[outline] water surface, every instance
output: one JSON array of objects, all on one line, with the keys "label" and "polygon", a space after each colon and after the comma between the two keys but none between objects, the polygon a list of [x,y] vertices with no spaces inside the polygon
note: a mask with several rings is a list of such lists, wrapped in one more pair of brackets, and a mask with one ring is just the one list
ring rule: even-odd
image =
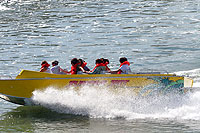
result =
[{"label": "water surface", "polygon": [[[196,87],[199,87],[200,45],[200,14],[200,0],[136,0],[134,1],[126,0],[44,0],[40,1],[36,0],[2,0],[0,3],[0,75],[16,76],[21,69],[34,70],[38,71],[43,60],[50,62],[54,60],[59,60],[61,66],[70,70],[70,60],[75,57],[82,58],[87,62],[89,67],[93,68],[96,59],[102,57],[110,59],[109,67],[114,70],[119,67],[119,58],[124,56],[127,57],[131,64],[131,68],[133,72],[150,71],[175,72],[175,73],[188,75],[194,79]],[[128,95],[121,96],[120,101],[117,97],[103,91],[98,93],[97,88],[93,87],[88,89],[83,88],[84,94],[92,94],[84,97],[79,97],[74,93],[68,91],[64,92],[72,101],[60,99],[65,98],[60,91],[56,92],[54,101],[63,106],[52,106],[55,105],[48,97],[52,95],[48,91],[45,93],[36,93],[35,98],[42,103],[43,107],[24,107],[12,104],[5,101],[0,100],[0,131],[9,132],[199,132],[199,124],[200,120],[199,109],[199,91],[186,95],[181,98],[175,94],[171,96],[172,100],[161,97],[156,102],[154,97],[149,101],[145,101],[132,98]],[[102,97],[93,97],[99,93],[103,93]],[[113,103],[112,100],[119,100],[118,103]],[[69,110],[69,105],[73,105],[73,109]],[[89,103],[93,102],[92,106],[85,103]],[[73,97],[79,98],[74,101]],[[182,99],[177,102],[176,98]],[[53,87],[50,91],[55,91]]]}]

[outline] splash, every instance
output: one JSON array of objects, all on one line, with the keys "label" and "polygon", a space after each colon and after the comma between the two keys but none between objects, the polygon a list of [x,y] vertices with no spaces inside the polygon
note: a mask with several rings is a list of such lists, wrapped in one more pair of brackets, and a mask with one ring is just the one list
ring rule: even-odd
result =
[{"label": "splash", "polygon": [[58,90],[54,88],[47,88],[44,92],[36,91],[34,93],[33,100],[35,104],[38,104],[45,107],[57,112],[62,113],[87,116],[91,118],[106,118],[111,119],[120,118],[129,120],[134,119],[182,119],[189,119],[200,120],[200,99],[199,94],[200,96],[200,91],[198,92],[183,94],[176,94],[172,93],[165,95],[152,95],[148,97],[144,97],[138,96],[128,89],[122,88],[116,92],[104,86],[84,86],[77,91],[73,88],[65,90]]},{"label": "splash", "polygon": [[[128,95],[128,91],[124,91],[121,95],[117,95],[117,93],[101,86],[97,87],[85,86],[78,91],[77,91],[73,88],[66,90],[57,90],[53,88],[48,88],[43,92],[36,91],[34,92],[33,101],[37,104],[39,104],[46,107],[54,110],[55,111],[62,113],[67,113],[79,115],[86,115],[92,117],[99,118],[101,117],[110,118],[114,115],[111,114],[116,110],[122,110],[122,106],[124,109],[124,105],[128,102],[125,101],[132,98],[132,96]],[[126,99],[123,98],[126,96]]]},{"label": "splash", "polygon": [[192,69],[194,70],[184,71],[174,72],[178,75],[184,75],[190,77],[192,80],[193,78],[194,84],[193,82],[193,87],[200,87],[200,69]]}]

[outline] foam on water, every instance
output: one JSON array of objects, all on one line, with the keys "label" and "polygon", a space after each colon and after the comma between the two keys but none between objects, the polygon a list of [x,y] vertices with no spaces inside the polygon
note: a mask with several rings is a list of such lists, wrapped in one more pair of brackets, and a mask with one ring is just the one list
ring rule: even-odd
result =
[{"label": "foam on water", "polygon": [[122,92],[118,93],[114,93],[107,88],[100,87],[90,87],[86,86],[81,88],[78,92],[72,89],[66,90],[57,90],[54,88],[47,88],[44,92],[36,91],[34,92],[33,101],[37,104],[39,104],[45,107],[60,113],[80,115],[88,116],[92,118],[113,118],[136,119],[144,119],[148,118],[153,119],[191,119],[200,120],[200,99],[199,94],[200,96],[200,91],[183,95],[174,94],[146,97],[147,98],[142,97],[138,97],[126,89]]},{"label": "foam on water", "polygon": [[[58,90],[54,88],[47,88],[44,92],[39,91],[35,91],[33,98],[34,103],[38,104],[55,111],[61,113],[80,115],[88,116],[92,118],[113,118],[136,119],[147,119],[145,118],[154,119],[165,119],[194,120],[200,120],[200,91],[190,92],[186,94],[175,94],[173,93],[165,95],[157,95],[146,97],[139,97],[129,90],[125,88],[121,88],[121,90],[116,92],[104,86],[82,86],[79,91],[75,91],[74,88],[63,90]],[[178,74],[184,74],[195,79],[195,86],[199,85],[198,78],[197,74],[200,72],[200,68],[196,70],[181,72],[175,72]]]}]

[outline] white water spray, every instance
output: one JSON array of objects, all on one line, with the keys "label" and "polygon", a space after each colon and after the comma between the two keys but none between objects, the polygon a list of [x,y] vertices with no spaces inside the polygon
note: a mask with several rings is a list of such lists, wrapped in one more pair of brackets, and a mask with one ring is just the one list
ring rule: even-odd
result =
[{"label": "white water spray", "polygon": [[161,119],[165,118],[174,119],[196,119],[200,120],[200,96],[199,98],[200,92],[190,93],[186,95],[171,94],[163,96],[154,96],[143,98],[145,97],[138,97],[130,93],[130,91],[126,90],[120,93],[113,93],[113,91],[109,91],[109,88],[98,88],[85,86],[81,88],[78,92],[72,89],[66,90],[57,90],[54,88],[47,88],[44,92],[34,91],[33,101],[37,104],[39,104],[45,107],[60,113],[80,115],[88,116],[92,118],[113,118],[136,119],[143,119],[148,118],[157,119],[161,118]]},{"label": "white water spray", "polygon": [[[64,90],[58,90],[54,88],[47,88],[44,92],[36,91],[34,93],[33,100],[35,103],[60,113],[88,116],[92,118],[112,118],[135,119],[165,119],[194,120],[200,120],[200,91],[190,92],[186,94],[177,94],[173,93],[165,95],[156,95],[147,97],[143,97],[135,95],[131,90],[125,88],[121,88],[121,91],[116,92],[104,86],[82,86],[79,91],[75,91],[73,88]],[[190,74],[191,77],[196,77],[195,81],[195,85],[199,84],[198,78],[194,71],[180,72],[176,72],[183,74]]]},{"label": "white water spray", "polygon": [[200,69],[193,69],[195,70],[184,71],[174,72],[178,75],[184,75],[190,77],[192,79],[193,79],[194,82],[193,87],[200,87]]}]

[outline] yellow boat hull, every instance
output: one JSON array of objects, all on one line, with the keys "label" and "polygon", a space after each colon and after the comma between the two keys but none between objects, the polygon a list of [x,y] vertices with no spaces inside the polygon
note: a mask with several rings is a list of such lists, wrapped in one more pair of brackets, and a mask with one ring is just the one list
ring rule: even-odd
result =
[{"label": "yellow boat hull", "polygon": [[[5,100],[19,104],[25,104],[22,99],[31,98],[33,94],[32,93],[36,90],[40,90],[42,91],[49,87],[53,87],[60,90],[69,88],[69,87],[73,86],[73,87],[78,89],[78,87],[85,85],[97,85],[102,84],[106,86],[109,86],[109,88],[129,88],[133,90],[133,92],[138,93],[149,93],[149,89],[148,91],[144,91],[144,87],[154,84],[155,85],[164,85],[163,90],[167,90],[174,87],[175,88],[192,87],[193,80],[186,78],[182,76],[176,76],[172,74],[102,74],[88,75],[84,74],[80,75],[60,75],[45,73],[38,72],[25,70],[22,70],[18,76],[14,79],[4,80],[0,80],[0,93],[1,93],[0,97],[4,99]],[[18,99],[19,101],[16,100]]]}]

